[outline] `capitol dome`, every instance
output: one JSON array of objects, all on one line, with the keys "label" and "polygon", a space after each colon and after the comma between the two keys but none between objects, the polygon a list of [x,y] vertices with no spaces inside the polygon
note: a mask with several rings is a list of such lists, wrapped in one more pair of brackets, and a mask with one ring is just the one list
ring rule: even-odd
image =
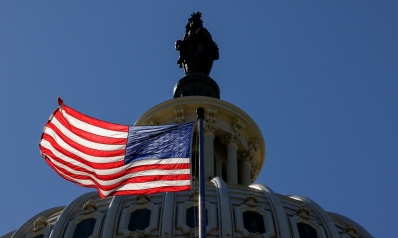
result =
[{"label": "capitol dome", "polygon": [[[139,118],[134,125],[156,125],[176,123],[196,120],[196,108],[201,107],[205,108],[205,163],[206,189],[207,237],[259,237],[270,238],[274,237],[289,238],[368,238],[372,237],[365,229],[354,221],[342,215],[326,211],[311,199],[297,195],[286,196],[276,193],[266,185],[254,183],[264,163],[266,149],[262,134],[256,124],[245,112],[233,105],[217,98],[201,96],[184,96],[164,102],[152,108]],[[1,237],[6,238],[46,238],[113,237],[117,238],[128,237],[197,237],[198,207],[197,181],[195,181],[191,191],[134,196],[118,196],[101,199],[95,191],[81,195],[65,207],[57,207],[46,210],[30,218],[16,230]],[[193,145],[192,172],[194,180],[197,172],[195,147]]]},{"label": "capitol dome", "polygon": [[[207,237],[236,238],[245,237],[260,238],[372,238],[368,231],[359,224],[343,215],[326,211],[314,201],[301,195],[282,195],[274,192],[270,187],[255,182],[264,164],[266,155],[266,146],[261,132],[252,118],[238,107],[220,99],[220,91],[215,81],[208,76],[212,62],[194,67],[192,62],[188,61],[184,66],[187,74],[175,85],[173,99],[161,103],[150,109],[136,121],[135,125],[162,125],[196,121],[197,116],[196,111],[199,107],[205,108],[204,133],[205,186],[206,226]],[[2,236],[2,238],[120,238],[173,238],[198,237],[198,161],[197,142],[194,137],[192,145],[191,172],[193,182],[191,191],[132,196],[113,196],[101,199],[97,192],[89,192],[78,197],[65,206],[51,208],[35,215],[24,223],[17,229]],[[218,59],[218,49],[214,42],[213,49],[213,59]],[[208,74],[196,72],[204,68]],[[184,64],[182,59],[179,64]]]}]

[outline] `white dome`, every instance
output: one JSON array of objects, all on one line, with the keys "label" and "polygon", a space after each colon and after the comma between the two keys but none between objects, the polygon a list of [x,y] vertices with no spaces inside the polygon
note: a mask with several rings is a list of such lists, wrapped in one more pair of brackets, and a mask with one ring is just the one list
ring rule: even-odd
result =
[{"label": "white dome", "polygon": [[[370,234],[357,223],[339,214],[327,212],[312,200],[301,196],[286,196],[274,193],[269,187],[259,184],[253,184],[264,164],[266,148],[262,134],[254,121],[243,111],[230,103],[214,98],[198,96],[175,98],[162,103],[149,110],[137,121],[135,125],[149,125],[177,123],[196,120],[196,108],[201,107],[206,108],[205,129],[205,143],[206,191],[207,237],[239,237],[324,238],[372,238]],[[81,195],[65,207],[57,207],[41,212],[27,221],[18,229],[3,236],[3,238],[15,237],[22,238],[40,238],[115,237],[197,237],[195,208],[198,204],[196,190],[199,186],[194,182],[192,191],[173,193],[162,193],[145,196],[118,196],[101,199],[95,191]],[[195,177],[195,167],[191,170]]]},{"label": "white dome", "polygon": [[[90,219],[94,221],[94,225],[89,226],[92,230],[92,237],[194,237],[196,230],[190,227],[186,217],[190,215],[188,209],[197,205],[197,195],[190,191],[175,193],[163,193],[145,196],[120,196],[101,199],[96,192],[87,193],[77,198],[65,207],[57,207],[41,212],[30,219],[17,230],[2,237],[33,237],[73,237],[75,231],[81,222]],[[228,186],[221,178],[217,177],[206,183],[207,237],[299,237],[298,223],[306,224],[314,230],[318,238],[335,237],[357,237],[368,238],[372,237],[366,230],[352,220],[341,215],[325,211],[319,205],[307,198],[299,196],[284,196],[273,192],[269,187],[259,184],[255,184],[248,186],[238,185]],[[142,221],[147,219],[147,226],[140,230],[129,230],[129,223],[130,219],[134,220],[134,212],[145,209],[150,211],[150,217],[141,217]],[[250,222],[256,223],[258,228],[248,225],[243,214],[248,211],[258,215],[251,218]],[[39,217],[47,222],[41,223],[34,229],[34,223]],[[264,230],[263,234],[255,233],[256,229]],[[264,224],[259,229],[258,224]]]}]

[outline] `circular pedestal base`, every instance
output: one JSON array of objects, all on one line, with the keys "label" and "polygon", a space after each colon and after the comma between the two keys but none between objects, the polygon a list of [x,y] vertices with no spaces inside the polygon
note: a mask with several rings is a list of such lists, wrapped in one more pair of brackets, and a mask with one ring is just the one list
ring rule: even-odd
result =
[{"label": "circular pedestal base", "polygon": [[216,98],[220,99],[220,91],[218,86],[216,82],[207,75],[199,74],[189,74],[184,77],[178,81],[174,88],[174,98],[186,96],[204,96]]}]

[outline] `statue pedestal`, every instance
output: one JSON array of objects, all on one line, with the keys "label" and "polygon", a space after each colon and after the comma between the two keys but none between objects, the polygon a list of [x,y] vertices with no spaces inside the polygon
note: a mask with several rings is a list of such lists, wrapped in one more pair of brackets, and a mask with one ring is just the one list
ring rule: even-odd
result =
[{"label": "statue pedestal", "polygon": [[217,84],[213,79],[208,76],[203,74],[199,74],[191,73],[180,79],[174,87],[174,98],[186,96],[205,96],[220,99],[220,92],[219,88]]}]

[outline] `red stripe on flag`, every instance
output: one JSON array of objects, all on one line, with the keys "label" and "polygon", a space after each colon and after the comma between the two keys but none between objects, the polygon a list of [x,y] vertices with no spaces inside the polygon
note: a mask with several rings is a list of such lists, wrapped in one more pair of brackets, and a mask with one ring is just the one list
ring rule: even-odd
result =
[{"label": "red stripe on flag", "polygon": [[109,130],[124,132],[128,132],[128,126],[117,124],[107,122],[90,117],[79,112],[63,104],[62,109],[70,115],[82,121],[95,126],[103,128]]},{"label": "red stripe on flag", "polygon": [[189,185],[184,185],[182,186],[165,186],[148,189],[132,190],[127,190],[117,191],[113,192],[106,196],[105,196],[98,190],[99,193],[101,198],[106,198],[107,196],[111,196],[130,195],[137,195],[150,194],[166,192],[177,192],[191,190],[191,186]]},{"label": "red stripe on flag", "polygon": [[[54,130],[55,133],[66,143],[77,150],[87,155],[98,157],[107,157],[124,156],[125,152],[125,149],[121,150],[111,150],[113,151],[98,150],[90,148],[83,146],[76,142],[72,140],[71,140],[63,134],[52,124],[47,124],[46,126]],[[57,144],[53,137],[47,134],[44,134],[42,138],[50,142],[51,139],[51,144],[55,147],[53,143]]]},{"label": "red stripe on flag", "polygon": [[89,170],[85,168],[75,165],[59,158],[52,154],[48,154],[52,159],[64,165],[73,170],[90,174],[94,177],[101,180],[113,180],[122,177],[127,174],[139,172],[143,171],[156,170],[176,170],[189,169],[191,165],[186,163],[182,164],[171,164],[145,165],[128,168],[120,172],[112,174],[106,175],[100,175],[96,173],[95,172],[93,168],[93,170]]},{"label": "red stripe on flag", "polygon": [[[71,173],[67,170],[60,168],[55,165],[46,157],[46,162],[62,177],[70,181],[85,187],[97,188],[99,193],[103,196],[99,189],[106,191],[112,190],[124,185],[128,184],[148,182],[161,180],[165,181],[184,180],[190,180],[190,174],[176,175],[164,175],[146,176],[130,178],[114,184],[106,186],[101,185],[89,176],[78,175]],[[73,179],[88,180],[92,181],[95,185],[82,184]],[[166,186],[170,189],[174,188],[179,189],[180,186]],[[131,192],[140,192],[145,191],[141,189],[139,190],[130,190]],[[151,190],[155,191],[163,187],[156,187],[158,188],[146,189]],[[183,187],[187,187],[185,184]],[[181,191],[180,189],[175,191]],[[169,192],[171,190],[166,190]],[[119,192],[124,192],[123,190]],[[133,194],[139,194],[135,193]]]},{"label": "red stripe on flag", "polygon": [[65,119],[60,111],[57,111],[54,116],[63,126],[76,135],[84,139],[94,142],[98,143],[107,144],[122,145],[127,143],[127,138],[114,138],[97,135],[80,129],[75,127],[72,125]]},{"label": "red stripe on flag", "polygon": [[[94,169],[111,169],[120,167],[124,165],[124,160],[114,162],[106,163],[99,163],[91,162],[81,158],[78,156],[66,150],[65,150],[61,147],[54,147],[54,145],[53,144],[54,149],[55,149],[66,156],[79,162],[93,168]],[[40,145],[40,148],[43,154],[47,156],[56,157],[50,150]]]}]

